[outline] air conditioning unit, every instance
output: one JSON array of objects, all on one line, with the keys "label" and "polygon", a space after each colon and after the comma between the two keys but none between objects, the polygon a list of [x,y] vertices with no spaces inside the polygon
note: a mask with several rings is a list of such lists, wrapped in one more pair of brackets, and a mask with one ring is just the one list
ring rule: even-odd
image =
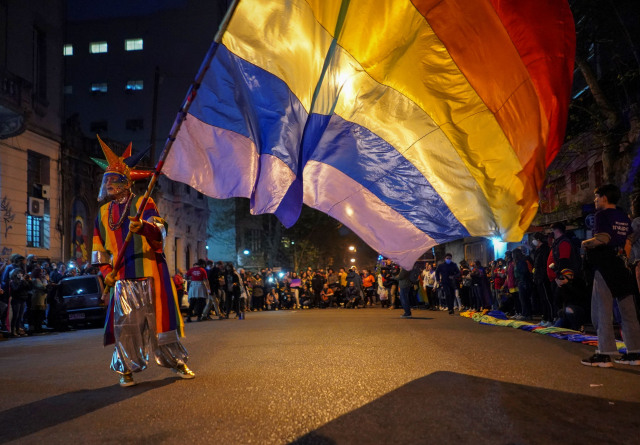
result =
[{"label": "air conditioning unit", "polygon": [[42,185],[42,189],[41,194],[42,194],[42,198],[47,199],[50,197],[50,185]]},{"label": "air conditioning unit", "polygon": [[28,211],[31,216],[40,217],[44,217],[44,211],[45,201],[42,199],[31,197],[29,197],[28,206]]}]

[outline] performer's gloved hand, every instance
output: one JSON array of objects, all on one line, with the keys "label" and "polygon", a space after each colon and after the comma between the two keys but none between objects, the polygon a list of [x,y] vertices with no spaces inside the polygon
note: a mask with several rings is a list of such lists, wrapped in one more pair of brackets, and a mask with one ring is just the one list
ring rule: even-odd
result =
[{"label": "performer's gloved hand", "polygon": [[129,231],[137,234],[141,232],[143,227],[143,222],[142,220],[138,220],[134,217],[129,217],[130,221],[129,226]]},{"label": "performer's gloved hand", "polygon": [[112,273],[107,274],[107,275],[104,279],[105,286],[110,287],[114,287],[115,283],[118,280],[114,271],[110,272]]}]

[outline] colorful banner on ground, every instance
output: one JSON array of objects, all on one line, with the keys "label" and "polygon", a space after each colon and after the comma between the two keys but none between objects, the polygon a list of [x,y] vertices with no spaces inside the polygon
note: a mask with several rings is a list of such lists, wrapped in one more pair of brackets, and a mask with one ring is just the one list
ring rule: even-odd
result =
[{"label": "colorful banner on ground", "polygon": [[347,225],[377,251],[408,267],[431,246],[466,236],[498,236],[504,240],[519,241],[536,213],[538,198],[546,167],[555,156],[563,139],[572,77],[575,34],[572,16],[566,0],[240,0],[165,164],[165,174],[215,198],[250,197],[252,214],[274,212],[286,227],[296,222],[303,203],[327,213]]},{"label": "colorful banner on ground", "polygon": [[[459,314],[464,317],[470,318],[479,323],[488,325],[508,327],[519,329],[573,342],[581,343],[597,347],[598,343],[597,335],[586,335],[581,332],[559,327],[545,327],[528,322],[509,319],[502,311],[483,311],[479,312],[473,311],[467,311]],[[628,353],[624,342],[616,340],[616,347],[621,354]]]}]

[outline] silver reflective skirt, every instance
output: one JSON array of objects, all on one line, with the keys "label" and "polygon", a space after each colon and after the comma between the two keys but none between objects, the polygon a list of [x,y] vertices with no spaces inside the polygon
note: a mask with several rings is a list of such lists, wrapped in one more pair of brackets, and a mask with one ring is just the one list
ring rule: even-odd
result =
[{"label": "silver reflective skirt", "polygon": [[115,349],[112,357],[111,369],[121,374],[145,370],[150,357],[153,357],[158,365],[169,368],[176,368],[188,361],[188,353],[179,340],[177,331],[166,332],[161,334],[159,341],[156,331],[156,321],[153,294],[153,282],[152,278],[133,280],[120,280],[116,282],[114,289],[114,321]]}]

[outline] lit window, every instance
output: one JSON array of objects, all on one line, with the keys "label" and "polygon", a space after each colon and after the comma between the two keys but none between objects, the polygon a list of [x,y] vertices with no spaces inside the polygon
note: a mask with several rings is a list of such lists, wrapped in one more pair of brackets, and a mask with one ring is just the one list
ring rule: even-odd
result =
[{"label": "lit window", "polygon": [[107,85],[106,81],[101,83],[92,83],[91,86],[91,92],[94,93],[106,93],[107,91]]},{"label": "lit window", "polygon": [[69,44],[65,44],[63,47],[63,55],[66,56],[72,56],[73,54],[73,45]]},{"label": "lit window", "polygon": [[69,95],[73,94],[73,86],[71,85],[65,85],[63,90],[65,95]]},{"label": "lit window", "polygon": [[143,40],[142,38],[138,38],[136,39],[126,39],[125,42],[125,50],[128,51],[134,51],[143,50]]},{"label": "lit window", "polygon": [[99,42],[91,42],[90,45],[90,53],[94,54],[99,53],[107,53],[108,49],[108,46],[106,41],[103,41]]},{"label": "lit window", "polygon": [[34,247],[38,248],[43,247],[42,243],[42,239],[43,225],[44,219],[41,217],[35,217],[27,214],[27,247]]},{"label": "lit window", "polygon": [[143,81],[141,80],[130,80],[129,82],[128,80],[125,89],[128,91],[143,90]]}]

